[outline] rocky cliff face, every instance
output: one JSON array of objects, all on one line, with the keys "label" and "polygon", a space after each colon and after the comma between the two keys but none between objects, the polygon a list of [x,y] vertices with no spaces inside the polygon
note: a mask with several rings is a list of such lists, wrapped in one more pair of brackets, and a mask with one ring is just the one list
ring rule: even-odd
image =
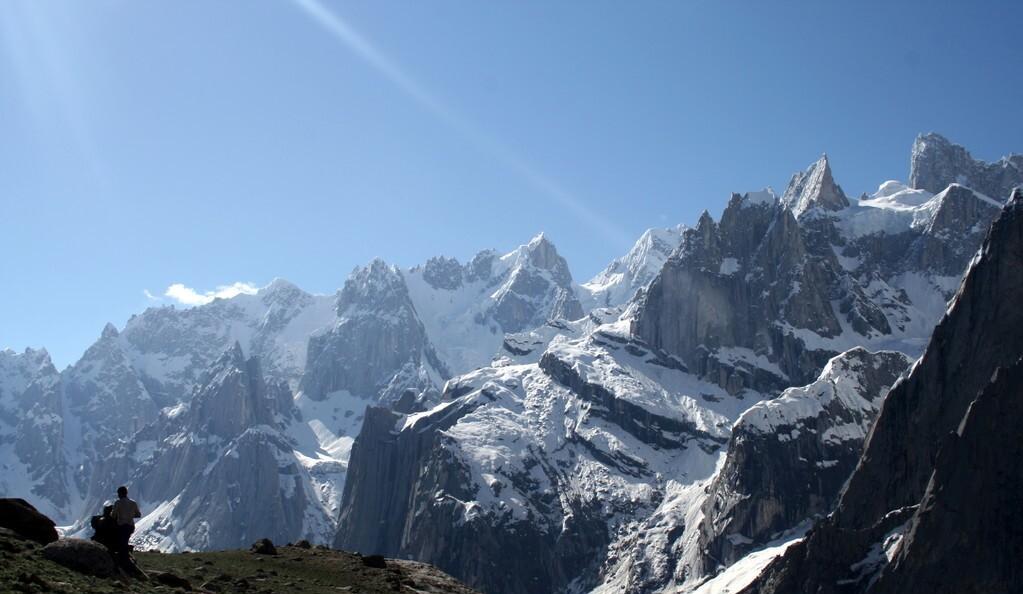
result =
[{"label": "rocky cliff face", "polygon": [[761,546],[808,519],[828,514],[835,504],[840,490],[854,469],[861,453],[863,442],[890,387],[911,363],[907,356],[896,352],[870,352],[858,347],[837,356],[828,362],[818,379],[807,386],[788,389],[777,398],[758,403],[744,413],[733,428],[724,465],[710,485],[708,498],[703,507],[704,519],[701,529],[701,545],[706,551],[704,572],[710,574],[737,561],[748,552]]},{"label": "rocky cliff face", "polygon": [[287,281],[277,279],[253,295],[242,294],[230,299],[218,299],[206,305],[181,309],[171,306],[152,308],[130,319],[121,333],[120,342],[140,380],[155,403],[162,407],[171,406],[189,398],[203,374],[226,349],[238,341],[245,352],[260,357],[267,373],[296,387],[306,365],[306,346],[311,333],[332,323],[334,318],[333,298],[305,293]]},{"label": "rocky cliff face", "polygon": [[1023,155],[1012,154],[994,163],[988,163],[974,159],[966,149],[935,133],[919,135],[913,145],[911,160],[911,169],[909,181],[911,187],[937,193],[954,183],[968,186],[985,195],[1002,202],[1008,198],[1013,188],[1023,184]]},{"label": "rocky cliff face", "polygon": [[[298,371],[295,366],[304,361],[306,340],[312,329],[326,324],[333,314],[323,307],[326,298],[310,296],[285,281],[277,280],[252,295],[241,295],[194,308],[182,309],[171,307],[152,308],[129,320],[122,332],[109,323],[96,341],[75,364],[62,372],[45,400],[26,392],[21,398],[31,398],[39,404],[50,401],[48,414],[38,407],[23,412],[24,427],[17,431],[24,455],[19,459],[24,472],[38,474],[46,467],[50,482],[60,480],[45,489],[61,503],[49,513],[68,525],[95,512],[94,503],[108,497],[108,487],[94,472],[125,440],[132,440],[137,432],[156,421],[162,408],[172,408],[189,400],[206,371],[231,344],[240,343],[244,349],[261,355],[270,362],[268,373],[279,381],[296,382]],[[32,429],[26,424],[57,418],[47,423],[48,433]],[[53,465],[44,464],[39,456],[52,458]]]},{"label": "rocky cliff face", "polygon": [[794,174],[782,198],[782,203],[798,217],[813,208],[819,208],[830,211],[838,211],[850,206],[849,201],[840,187],[835,183],[828,158],[826,154],[804,171]]},{"label": "rocky cliff face", "polygon": [[[1,432],[10,452],[3,457],[9,479],[2,484],[6,492],[26,494],[35,488],[39,504],[65,524],[86,519],[117,484],[132,474],[132,463],[110,464],[126,441],[146,460],[145,447],[154,446],[157,458],[176,449],[159,445],[168,436],[167,419],[182,422],[185,409],[205,420],[193,430],[216,439],[271,425],[240,401],[222,398],[191,401],[211,384],[205,373],[236,343],[247,356],[257,358],[268,386],[284,382],[298,392],[290,422],[279,428],[305,458],[303,468],[317,491],[318,506],[331,511],[305,520],[320,542],[332,538],[349,452],[367,405],[383,403],[411,410],[435,400],[451,369],[463,372],[488,363],[502,348],[505,326],[532,331],[531,324],[563,326],[565,317],[583,316],[567,266],[550,241],[542,235],[509,253],[483,252],[464,267],[453,259],[437,258],[405,272],[377,261],[355,271],[335,297],[309,295],[284,280],[276,280],[253,295],[244,294],[191,308],[155,307],[131,319],[120,333],[112,324],[76,364],[60,375],[53,369],[50,384],[11,379],[1,410],[9,421]],[[157,542],[170,547],[201,546],[196,531],[219,531],[215,523],[207,529],[190,522],[167,523]],[[285,447],[280,443],[262,448],[252,460]],[[195,460],[178,460],[179,467],[195,470]],[[153,493],[150,508],[167,502]],[[162,517],[179,516],[184,508],[176,507]],[[177,494],[184,487],[176,483],[165,485]]]},{"label": "rocky cliff face", "polygon": [[[423,557],[484,590],[638,592],[696,588],[715,572],[781,536],[791,538],[815,516],[829,513],[858,459],[863,440],[890,385],[909,363],[905,354],[863,350],[891,348],[918,355],[999,206],[981,194],[957,185],[936,194],[888,181],[873,195],[850,201],[835,182],[826,157],[795,177],[781,200],[769,191],[733,196],[719,222],[705,212],[695,227],[682,231],[678,247],[633,301],[620,308],[595,309],[585,318],[505,335],[501,354],[490,367],[451,379],[438,405],[412,416],[377,410],[354,446],[337,544],[366,551]],[[752,403],[799,385],[748,410],[779,421],[764,428],[751,415],[731,424]],[[631,272],[624,259],[604,280]],[[599,507],[584,493],[601,492]]]},{"label": "rocky cliff face", "polygon": [[0,491],[7,493],[19,493],[32,498],[43,512],[62,520],[68,519],[66,511],[77,498],[78,489],[73,477],[69,476],[64,444],[64,408],[61,379],[46,350],[27,349],[22,353],[6,350],[0,351],[0,471]]},{"label": "rocky cliff face", "polygon": [[[939,591],[1017,591],[1023,584],[1017,563],[1008,559],[1022,546],[1014,516],[1003,505],[1019,498],[1020,466],[1003,456],[1018,448],[1018,435],[1011,429],[982,438],[980,434],[1007,421],[994,417],[1018,409],[1018,393],[1009,386],[1018,373],[1018,361],[1023,351],[1023,313],[1016,305],[1023,296],[1023,280],[1018,273],[1023,265],[1023,194],[1017,190],[993,225],[943,320],[937,327],[924,354],[907,378],[894,385],[870,434],[861,459],[832,516],[815,527],[803,543],[793,547],[750,587],[749,592],[787,592],[798,586],[820,592],[889,592],[909,584],[924,584]],[[976,546],[979,530],[997,540],[998,547]],[[963,447],[976,447],[976,458]],[[947,567],[959,568],[951,576]],[[969,457],[969,473],[963,465]]]},{"label": "rocky cliff face", "polygon": [[579,590],[594,586],[609,544],[636,518],[655,508],[671,481],[709,476],[726,438],[727,428],[744,404],[717,387],[691,378],[676,360],[657,353],[610,326],[581,340],[552,342],[538,363],[484,369],[449,381],[442,403],[430,410],[409,416],[374,410],[354,446],[337,545],[363,551],[429,559],[485,591],[521,592]]},{"label": "rocky cliff face", "polygon": [[1019,439],[1018,420],[1023,411],[1020,389],[1023,384],[1023,358],[1015,363],[996,370],[989,383],[971,404],[958,429],[947,436],[938,453],[932,474],[917,511],[896,543],[890,541],[886,554],[892,557],[870,590],[879,594],[923,590],[937,592],[1012,592],[1023,588],[1023,571],[1019,564],[1023,518],[1010,510],[1018,509],[1023,482],[1019,461],[1023,455],[1023,440]]},{"label": "rocky cliff face", "polygon": [[[717,587],[733,568],[748,573],[781,543],[795,551],[819,541],[842,544],[818,577],[858,563],[863,575],[884,575],[880,558],[862,553],[906,537],[907,521],[927,492],[929,478],[906,478],[937,452],[877,430],[875,457],[906,447],[913,455],[885,459],[900,486],[886,485],[864,511],[852,500],[798,544],[793,543],[812,516],[831,510],[889,382],[906,361],[885,349],[920,355],[1001,203],[959,183],[929,191],[888,180],[873,195],[851,200],[840,190],[826,156],[795,176],[780,200],[769,190],[733,196],[719,221],[706,213],[693,228],[652,231],[594,280],[577,287],[551,241],[542,235],[506,254],[483,251],[466,264],[443,257],[404,271],[377,261],[357,270],[335,297],[309,295],[280,280],[252,294],[186,309],[154,308],[132,319],[121,332],[110,326],[78,364],[58,375],[42,356],[0,355],[0,488],[37,494],[71,521],[93,511],[116,485],[128,481],[148,512],[138,534],[149,545],[172,549],[235,546],[258,537],[335,541],[351,547],[432,561],[490,591],[556,591],[643,592]],[[958,427],[956,421],[924,415],[931,441]],[[953,179],[973,182],[970,162],[952,160]],[[946,480],[929,509],[940,510],[954,490]],[[879,516],[867,529],[839,523],[847,517]],[[943,347],[989,354],[977,341]],[[919,405],[904,405],[904,423],[914,424]],[[906,569],[932,562],[906,552]],[[850,482],[866,501],[874,492]],[[991,280],[991,292],[1009,290]]]},{"label": "rocky cliff face", "polygon": [[[448,372],[436,355],[411,300],[401,271],[377,259],[366,267],[358,269],[351,275],[338,295],[336,308],[337,320],[333,327],[312,337],[309,342],[308,363],[301,390],[315,399],[324,399],[329,393],[343,390],[368,400],[386,399],[395,400],[407,389],[418,392],[432,387],[431,376],[446,379]],[[403,371],[409,382],[392,386],[392,380]]]},{"label": "rocky cliff face", "polygon": [[[685,232],[681,244],[655,280],[640,294],[630,313],[633,332],[651,344],[678,356],[694,371],[733,392],[744,389],[773,390],[812,382],[830,357],[855,345],[918,353],[925,338],[944,310],[945,303],[999,205],[964,187],[955,185],[934,196],[889,181],[873,196],[850,204],[834,181],[826,157],[795,177],[780,202],[769,196],[734,195],[718,224],[706,212],[695,228]],[[759,356],[773,365],[757,363]]]},{"label": "rocky cliff face", "polygon": [[292,430],[300,418],[287,385],[281,381],[266,381],[257,357],[246,359],[237,343],[217,360],[204,376],[191,401],[163,412],[158,420],[142,429],[133,441],[124,445],[97,471],[95,493],[105,487],[110,495],[119,482],[126,482],[146,514],[138,526],[134,540],[142,546],[173,550],[239,548],[263,536],[282,541],[304,538],[323,539],[321,528],[332,525],[318,495],[308,460],[315,452],[302,453]]},{"label": "rocky cliff face", "polygon": [[516,332],[538,326],[550,319],[574,320],[583,316],[582,308],[572,286],[572,278],[565,260],[557,252],[554,245],[541,233],[527,245],[510,255],[507,262],[511,267],[492,298],[494,300],[489,313],[500,325],[505,332]]}]

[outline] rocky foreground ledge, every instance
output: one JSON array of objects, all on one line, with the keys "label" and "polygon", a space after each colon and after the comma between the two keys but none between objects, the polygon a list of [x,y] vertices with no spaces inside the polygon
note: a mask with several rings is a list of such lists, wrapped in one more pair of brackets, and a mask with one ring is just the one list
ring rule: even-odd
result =
[{"label": "rocky foreground ledge", "polygon": [[167,554],[155,552],[135,552],[135,559],[145,577],[130,577],[117,569],[103,547],[91,541],[76,539],[52,540],[47,532],[38,530],[42,520],[50,521],[36,511],[37,516],[13,526],[9,513],[0,517],[0,592],[102,594],[113,593],[188,592],[231,593],[397,593],[476,594],[473,590],[430,565],[409,561],[367,557],[301,542],[294,545],[274,546],[268,541],[260,541],[250,550]]}]

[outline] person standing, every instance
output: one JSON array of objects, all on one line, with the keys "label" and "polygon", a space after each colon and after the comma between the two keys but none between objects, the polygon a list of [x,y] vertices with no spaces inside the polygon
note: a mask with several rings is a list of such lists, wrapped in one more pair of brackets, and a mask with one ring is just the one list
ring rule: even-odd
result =
[{"label": "person standing", "polygon": [[141,513],[137,503],[133,500],[128,498],[128,491],[126,486],[120,486],[117,490],[118,499],[114,502],[111,515],[116,524],[118,537],[118,556],[123,560],[127,560],[129,556],[129,540],[135,528],[135,519],[141,517]]}]

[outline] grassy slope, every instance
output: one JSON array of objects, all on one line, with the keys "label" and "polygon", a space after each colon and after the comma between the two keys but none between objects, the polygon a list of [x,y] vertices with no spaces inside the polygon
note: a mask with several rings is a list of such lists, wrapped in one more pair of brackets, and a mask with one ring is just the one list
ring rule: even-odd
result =
[{"label": "grassy slope", "polygon": [[[473,594],[472,590],[431,566],[405,561],[388,560],[384,569],[366,567],[359,556],[335,550],[279,547],[277,556],[258,555],[245,551],[228,551],[185,554],[136,553],[137,563],[148,573],[169,572],[188,580],[195,591],[221,592],[340,593],[434,593]],[[61,592],[74,593],[179,592],[183,590],[162,585],[153,580],[147,581],[101,579],[83,575],[46,560],[40,556],[41,547],[33,543],[0,535],[0,592]]]}]

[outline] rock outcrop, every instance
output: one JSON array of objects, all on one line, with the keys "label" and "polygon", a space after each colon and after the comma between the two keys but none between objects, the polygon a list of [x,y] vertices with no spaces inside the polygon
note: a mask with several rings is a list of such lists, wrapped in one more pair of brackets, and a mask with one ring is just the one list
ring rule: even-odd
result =
[{"label": "rock outcrop", "polygon": [[293,541],[303,537],[322,540],[323,525],[332,526],[333,522],[323,517],[325,513],[308,458],[316,455],[315,450],[300,454],[294,431],[300,420],[289,389],[283,381],[267,380],[256,357],[246,358],[237,342],[208,370],[190,402],[163,413],[158,420],[140,431],[135,441],[126,444],[96,472],[96,493],[110,492],[121,482],[128,484],[146,514],[132,539],[140,545],[168,550],[240,548],[263,536],[280,541]]},{"label": "rock outcrop", "polygon": [[[633,332],[650,344],[681,358],[691,370],[733,392],[744,389],[777,390],[814,381],[829,358],[857,344],[873,349],[896,348],[915,355],[944,310],[944,304],[999,209],[997,203],[965,187],[954,185],[934,196],[891,182],[883,185],[875,196],[850,203],[832,178],[828,159],[822,158],[804,173],[796,174],[780,202],[769,195],[734,195],[717,223],[705,212],[695,228],[685,230],[681,245],[629,310]],[[757,363],[759,357],[773,365]]]},{"label": "rock outcrop", "polygon": [[872,352],[856,348],[832,358],[816,381],[806,386],[788,389],[777,398],[758,403],[745,412],[733,428],[724,464],[709,488],[701,531],[701,547],[706,551],[704,572],[711,574],[720,567],[730,565],[746,554],[810,518],[826,515],[834,506],[840,491],[857,464],[865,437],[876,417],[889,388],[911,363],[907,356],[896,352]]},{"label": "rock outcrop", "polygon": [[11,530],[25,538],[44,545],[56,541],[59,537],[53,521],[23,499],[0,498],[0,526]]},{"label": "rock outcrop", "polygon": [[995,163],[987,163],[973,158],[965,148],[951,142],[939,134],[930,133],[919,135],[913,145],[909,182],[912,187],[926,190],[932,193],[937,193],[954,183],[967,186],[998,201],[1006,200],[1014,188],[1023,184],[1023,155],[1015,154],[1004,157]]},{"label": "rock outcrop", "polygon": [[[310,339],[307,368],[301,384],[302,391],[314,399],[322,399],[332,392],[344,390],[362,398],[375,401],[382,398],[395,400],[407,389],[427,389],[428,383],[427,366],[442,377],[447,377],[447,371],[434,352],[412,302],[402,272],[378,259],[353,272],[338,295],[336,307],[337,321],[334,326]],[[381,395],[399,372],[406,368],[410,371],[411,384],[394,387],[393,393]]]},{"label": "rock outcrop", "polygon": [[849,201],[840,187],[834,181],[829,161],[826,154],[805,171],[794,174],[782,198],[782,203],[798,217],[815,207],[830,211],[838,211],[850,206]]},{"label": "rock outcrop", "polygon": [[62,379],[45,350],[26,349],[22,354],[7,350],[0,351],[0,494],[29,498],[47,515],[66,521],[71,519],[72,507],[81,484],[76,483],[74,475],[69,472],[69,464],[65,446],[66,425],[70,419],[62,394],[64,390]]},{"label": "rock outcrop", "polygon": [[815,526],[804,541],[790,548],[747,591],[759,593],[789,592],[798,589],[827,593],[903,591],[908,584],[939,592],[1017,591],[1023,587],[1023,576],[1016,561],[1023,544],[1017,513],[1023,470],[1013,453],[1019,450],[1018,430],[1010,426],[1019,410],[1019,360],[1023,353],[1023,311],[1017,306],[1023,298],[1023,193],[1017,189],[992,227],[948,310],[911,374],[893,387],[869,436],[862,456],[832,516]]},{"label": "rock outcrop", "polygon": [[[649,513],[663,497],[668,477],[706,477],[711,473],[739,404],[723,390],[690,377],[678,360],[656,353],[641,343],[607,329],[575,341],[554,341],[537,363],[483,369],[451,380],[439,405],[421,413],[406,415],[371,408],[353,450],[336,545],[364,552],[425,559],[482,590],[518,593],[593,588],[612,537],[638,514]],[[707,409],[677,391],[682,384],[704,395]]]},{"label": "rock outcrop", "polygon": [[42,557],[78,572],[103,578],[116,576],[120,573],[115,560],[104,546],[90,540],[74,538],[67,538],[58,540],[47,545],[42,549]]}]

